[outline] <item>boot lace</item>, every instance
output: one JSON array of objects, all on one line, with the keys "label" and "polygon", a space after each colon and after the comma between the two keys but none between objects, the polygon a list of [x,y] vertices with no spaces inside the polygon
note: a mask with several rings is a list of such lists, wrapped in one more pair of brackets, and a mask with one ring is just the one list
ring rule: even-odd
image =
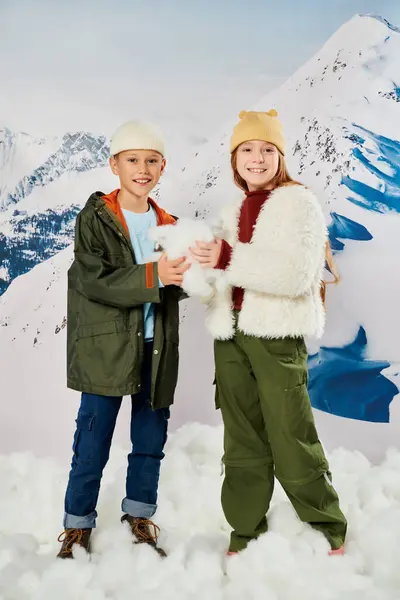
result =
[{"label": "boot lace", "polygon": [[139,543],[157,543],[160,529],[153,521],[146,519],[141,519],[139,520],[135,520],[131,522],[132,529],[132,533],[137,537]]},{"label": "boot lace", "polygon": [[58,541],[64,544],[61,550],[62,554],[68,554],[72,551],[72,547],[76,544],[80,545],[83,537],[84,533],[83,529],[74,529],[70,531],[66,531],[66,530],[59,535]]}]

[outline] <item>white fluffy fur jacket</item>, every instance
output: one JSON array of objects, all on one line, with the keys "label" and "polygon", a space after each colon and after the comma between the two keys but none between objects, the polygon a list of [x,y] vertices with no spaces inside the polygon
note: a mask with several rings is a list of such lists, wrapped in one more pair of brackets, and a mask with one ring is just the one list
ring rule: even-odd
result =
[{"label": "white fluffy fur jacket", "polygon": [[250,244],[238,242],[238,224],[242,199],[222,210],[220,226],[223,232],[223,237],[233,248],[231,261],[225,273],[225,286],[214,286],[213,294],[208,298],[207,327],[215,339],[227,340],[233,336],[234,330],[232,303],[232,286],[245,288],[244,299],[238,322],[238,328],[247,334],[260,337],[275,338],[290,336],[307,336],[320,337],[323,333],[325,313],[320,294],[320,287],[325,261],[325,249],[327,231],[321,206],[313,193],[302,185],[288,185],[274,190],[260,211]]}]

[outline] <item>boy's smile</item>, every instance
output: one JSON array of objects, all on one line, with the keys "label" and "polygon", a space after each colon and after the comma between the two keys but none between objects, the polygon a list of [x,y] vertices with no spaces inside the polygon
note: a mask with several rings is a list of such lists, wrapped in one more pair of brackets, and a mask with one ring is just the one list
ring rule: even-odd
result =
[{"label": "boy's smile", "polygon": [[141,186],[145,186],[149,184],[151,182],[151,178],[137,178],[132,180],[136,183]]}]

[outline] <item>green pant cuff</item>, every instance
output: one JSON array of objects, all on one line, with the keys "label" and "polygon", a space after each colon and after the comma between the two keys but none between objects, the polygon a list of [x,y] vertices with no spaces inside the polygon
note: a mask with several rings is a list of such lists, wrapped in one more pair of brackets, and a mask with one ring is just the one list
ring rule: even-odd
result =
[{"label": "green pant cuff", "polygon": [[331,546],[332,551],[333,550],[336,550],[342,547],[344,543],[345,540],[344,537],[340,536],[336,536],[334,537],[330,537],[328,540]]},{"label": "green pant cuff", "polygon": [[243,543],[233,543],[231,542],[229,546],[229,552],[238,552],[242,551],[246,549],[248,544],[250,540],[246,541],[243,541]]},{"label": "green pant cuff", "polygon": [[260,531],[256,533],[252,536],[244,537],[246,536],[238,536],[233,532],[231,535],[229,549],[230,552],[239,552],[246,549],[249,543],[257,539],[261,535],[267,532],[267,527],[264,531]]}]

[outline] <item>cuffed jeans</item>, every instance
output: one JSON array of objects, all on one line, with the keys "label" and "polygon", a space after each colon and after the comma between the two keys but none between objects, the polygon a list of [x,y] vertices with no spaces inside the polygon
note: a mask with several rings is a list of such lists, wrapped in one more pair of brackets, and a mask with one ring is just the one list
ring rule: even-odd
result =
[{"label": "cuffed jeans", "polygon": [[[122,402],[122,397],[106,396],[82,393],[81,403],[78,414],[73,446],[73,457],[65,499],[65,507],[64,528],[95,528],[97,514],[96,509],[103,470],[108,461],[112,438],[118,413]],[[153,411],[149,402],[151,373],[152,343],[146,343],[142,374],[142,391],[132,397],[131,427],[130,432],[132,449],[128,457],[128,465],[126,481],[126,496],[122,502],[122,511],[134,517],[151,518],[156,511],[160,464],[164,456],[163,451],[167,436],[169,409],[165,408]]]}]

